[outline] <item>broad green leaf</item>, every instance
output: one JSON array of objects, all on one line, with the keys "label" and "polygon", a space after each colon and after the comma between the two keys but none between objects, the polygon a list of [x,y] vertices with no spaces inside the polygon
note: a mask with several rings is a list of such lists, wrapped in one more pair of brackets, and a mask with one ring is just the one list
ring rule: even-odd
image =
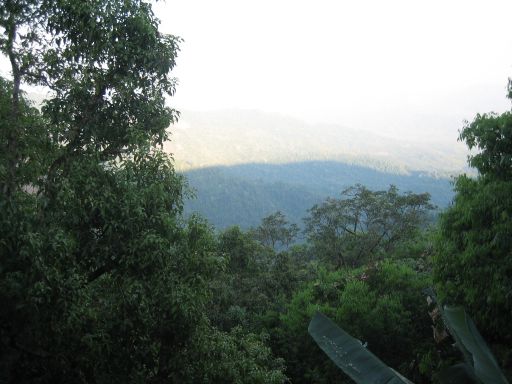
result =
[{"label": "broad green leaf", "polygon": [[354,338],[321,313],[317,313],[313,318],[309,324],[308,331],[318,345],[329,357],[333,362],[358,384],[397,384],[412,383],[390,368],[364,347],[360,341]]},{"label": "broad green leaf", "polygon": [[444,307],[444,318],[451,333],[457,341],[457,345],[462,349],[468,351],[471,357],[474,373],[484,384],[508,384],[507,380],[501,371],[493,355],[471,319],[461,307]]}]

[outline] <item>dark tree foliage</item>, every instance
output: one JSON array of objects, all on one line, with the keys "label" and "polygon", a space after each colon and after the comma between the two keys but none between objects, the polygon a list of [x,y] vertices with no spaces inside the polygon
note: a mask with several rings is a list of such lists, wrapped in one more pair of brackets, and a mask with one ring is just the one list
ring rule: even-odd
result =
[{"label": "dark tree foliage", "polygon": [[266,332],[265,317],[276,315],[270,313],[283,306],[285,301],[291,297],[299,285],[306,279],[307,269],[305,263],[298,258],[293,250],[285,252],[276,252],[254,240],[252,233],[243,231],[238,227],[232,227],[221,233],[218,238],[218,249],[225,261],[225,269],[216,275],[211,284],[213,294],[210,315],[212,322],[222,329],[229,330],[236,326],[242,326],[246,329],[256,332]]},{"label": "dark tree foliage", "polygon": [[310,214],[305,220],[305,233],[319,256],[333,265],[338,267],[350,265],[356,266],[369,261],[381,258],[382,254],[392,250],[401,242],[410,238],[420,227],[426,223],[427,212],[434,208],[430,203],[430,194],[399,193],[396,187],[392,186],[386,191],[372,191],[360,185],[343,190],[341,198],[329,198],[322,203],[314,206],[309,210]]},{"label": "dark tree foliage", "polygon": [[[307,323],[319,309],[365,343],[386,362],[419,383],[427,383],[440,363],[439,346],[435,346],[422,290],[431,285],[429,235],[423,232],[431,206],[429,194],[400,193],[396,187],[376,192],[358,184],[343,191],[341,197],[312,206],[305,221],[306,244],[292,245],[298,230],[280,211],[265,218],[260,226],[246,233],[236,226],[216,235],[208,223],[198,217],[183,218],[184,179],[176,174],[170,157],[161,150],[169,125],[178,119],[178,112],[166,106],[165,98],[174,94],[176,82],[170,75],[179,51],[180,38],[161,34],[150,4],[142,0],[6,0],[0,3],[0,51],[11,64],[11,79],[0,78],[0,334],[0,383],[134,383],[284,383],[284,370],[296,382],[334,383],[346,381],[307,336]],[[512,323],[512,113],[478,115],[459,136],[475,151],[469,161],[479,172],[478,178],[458,177],[454,205],[441,217],[433,261],[433,273],[441,301],[463,304],[493,346],[502,365],[511,368]],[[33,106],[22,91],[24,85],[44,86],[48,93],[40,109]]]},{"label": "dark tree foliage", "polygon": [[269,302],[269,297],[265,286],[266,276],[266,271],[268,267],[269,250],[258,243],[248,234],[237,227],[232,227],[221,233],[218,238],[218,252],[225,260],[225,269],[213,279],[211,285],[213,294],[210,315],[213,323],[222,329],[229,330],[236,326],[243,326],[247,328],[254,328],[255,317],[266,310]]},{"label": "dark tree foliage", "polygon": [[288,221],[285,215],[282,212],[278,211],[263,218],[260,225],[252,229],[252,233],[255,239],[267,246],[275,250],[276,247],[287,248],[295,239],[300,230],[297,225]]},{"label": "dark tree foliage", "polygon": [[288,374],[294,383],[351,383],[328,358],[321,354],[311,338],[307,337],[307,325],[316,312],[322,312],[334,319],[389,365],[411,378],[417,383],[429,382],[432,367],[436,362],[434,341],[431,336],[430,321],[422,290],[431,284],[429,275],[401,262],[395,261],[385,261],[375,265],[357,268],[332,271],[321,269],[315,279],[298,290],[288,304],[285,312],[280,315],[280,325],[276,332],[275,350],[278,355],[287,356]]},{"label": "dark tree foliage", "polygon": [[[500,115],[492,113],[479,115],[460,132],[460,139],[465,141],[469,148],[476,151],[469,157],[469,164],[478,170],[478,177],[472,178],[464,175],[458,178],[455,185],[456,194],[453,205],[441,217],[434,261],[434,276],[440,296],[444,302],[462,304],[474,318],[478,327],[497,352],[503,366],[510,370],[512,366],[512,357],[509,352],[512,348],[512,334],[510,326],[512,318],[512,112],[508,111]],[[509,82],[509,98],[512,98],[512,86]]]},{"label": "dark tree foliage", "polygon": [[[161,34],[149,4],[144,1],[6,0],[0,4],[0,51],[11,61],[12,81],[0,79],[0,307],[0,382],[17,383],[31,382],[50,383],[68,382],[97,383],[229,382],[278,383],[285,379],[280,362],[274,360],[263,341],[252,335],[225,334],[212,328],[206,314],[211,297],[209,282],[222,265],[211,228],[197,218],[182,220],[183,179],[175,174],[170,158],[157,148],[167,137],[166,128],[177,118],[177,112],[165,106],[165,95],[173,95],[175,82],[168,74],[175,64],[179,38]],[[25,83],[45,86],[49,93],[40,113],[24,97],[20,87]]]}]

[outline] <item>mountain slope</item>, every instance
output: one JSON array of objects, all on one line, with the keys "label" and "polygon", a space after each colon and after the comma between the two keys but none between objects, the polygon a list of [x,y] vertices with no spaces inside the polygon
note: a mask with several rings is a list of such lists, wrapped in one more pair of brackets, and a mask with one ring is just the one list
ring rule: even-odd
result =
[{"label": "mountain slope", "polygon": [[299,224],[307,214],[307,210],[329,196],[334,197],[347,187],[359,183],[375,190],[387,189],[391,183],[396,185],[401,192],[410,191],[417,193],[427,192],[431,194],[433,203],[442,208],[449,204],[453,195],[450,179],[433,177],[423,173],[415,172],[406,175],[379,171],[365,167],[330,161],[312,161],[286,164],[246,164],[222,167],[210,167],[184,172],[190,185],[196,192],[196,199],[186,201],[186,213],[198,212],[209,220],[216,228],[221,229],[231,225],[239,225],[245,228],[258,225],[262,218],[278,210],[282,211],[290,220]]},{"label": "mountain slope", "polygon": [[186,202],[186,212],[199,212],[218,228],[236,224],[247,227],[258,225],[263,217],[281,209],[295,223],[300,224],[308,209],[329,196],[337,196],[344,188],[359,183],[375,190],[387,189],[391,183],[395,185],[403,192],[431,193],[433,202],[440,207],[445,207],[451,199],[452,193],[449,177],[465,170],[466,148],[459,142],[448,142],[440,137],[428,137],[424,135],[422,141],[407,141],[359,130],[354,130],[340,125],[308,124],[295,119],[280,115],[251,110],[226,110],[202,112],[184,111],[179,123],[171,128],[171,142],[164,148],[175,157],[177,169],[185,173],[192,188],[196,190],[197,199]]},{"label": "mountain slope", "polygon": [[179,123],[171,128],[171,142],[166,145],[166,150],[174,155],[178,169],[183,171],[203,167],[255,163],[287,163],[319,160],[324,161],[336,161],[367,166],[378,170],[405,173],[418,170],[447,175],[456,174],[466,167],[466,148],[459,142],[448,142],[436,137],[415,142],[399,140],[364,131],[350,129],[341,125],[307,124],[295,119],[279,115],[248,110],[227,110],[223,111],[197,112],[184,111]]}]

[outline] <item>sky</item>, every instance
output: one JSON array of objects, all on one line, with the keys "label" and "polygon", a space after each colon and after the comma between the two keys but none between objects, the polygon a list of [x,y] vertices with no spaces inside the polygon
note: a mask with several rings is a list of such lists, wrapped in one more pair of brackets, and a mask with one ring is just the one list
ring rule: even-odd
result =
[{"label": "sky", "polygon": [[314,123],[332,123],[381,133],[389,136],[423,139],[433,136],[455,138],[464,120],[470,120],[479,112],[502,112],[510,108],[510,102],[505,98],[507,79],[512,76],[512,34],[510,28],[511,0],[463,0],[318,0],[312,1],[292,0],[168,0],[156,4],[155,11],[161,22],[161,30],[184,38],[174,74],[179,80],[177,92],[170,104],[183,110],[207,110],[241,108],[275,112]]},{"label": "sky", "polygon": [[[184,39],[174,72],[179,81],[176,95],[168,101],[170,105],[186,112],[223,109],[254,109],[293,117],[311,123],[330,123],[374,132],[394,138],[420,140],[440,139],[454,141],[465,120],[472,120],[476,113],[493,111],[500,112],[510,109],[510,101],[505,98],[507,79],[512,76],[512,34],[510,30],[511,0],[307,0],[167,0],[156,2],[154,9],[161,22],[160,29],[164,32],[180,36]],[[7,75],[8,63],[5,59],[0,61],[0,74]]]}]

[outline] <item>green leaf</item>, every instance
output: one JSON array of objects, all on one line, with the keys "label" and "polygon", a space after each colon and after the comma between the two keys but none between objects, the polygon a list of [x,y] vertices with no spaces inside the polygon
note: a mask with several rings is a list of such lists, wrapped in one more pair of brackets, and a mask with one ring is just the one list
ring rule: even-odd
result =
[{"label": "green leaf", "polygon": [[318,345],[329,357],[333,362],[358,384],[395,384],[412,383],[390,368],[364,347],[360,341],[354,338],[321,313],[317,313],[313,318],[309,324],[308,331]]},{"label": "green leaf", "polygon": [[468,352],[472,360],[469,362],[473,365],[474,373],[484,384],[508,384],[507,380],[501,371],[493,355],[471,319],[465,312],[463,308],[457,307],[444,307],[444,318],[451,333],[457,341],[457,346],[462,350]]}]

